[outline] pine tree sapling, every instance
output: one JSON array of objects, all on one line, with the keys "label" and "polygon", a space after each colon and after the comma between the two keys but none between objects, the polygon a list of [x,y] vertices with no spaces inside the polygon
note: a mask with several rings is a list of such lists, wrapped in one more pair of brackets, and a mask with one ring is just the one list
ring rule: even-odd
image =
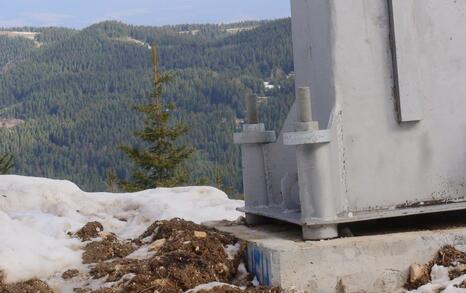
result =
[{"label": "pine tree sapling", "polygon": [[236,192],[234,188],[230,186],[226,186],[224,182],[225,181],[225,177],[224,173],[225,173],[221,166],[217,165],[214,170],[215,182],[215,187],[218,189],[223,191],[227,194],[231,196],[233,196],[235,193]]},{"label": "pine tree sapling", "polygon": [[122,188],[126,191],[131,192],[160,187],[171,187],[186,183],[188,177],[188,173],[183,167],[183,163],[195,151],[189,146],[180,144],[178,140],[188,132],[188,128],[183,124],[172,120],[172,115],[176,109],[174,103],[164,103],[162,100],[164,84],[170,81],[170,77],[165,74],[160,74],[157,50],[155,46],[152,46],[152,58],[153,90],[150,96],[150,103],[136,106],[135,109],[144,115],[144,129],[135,132],[135,136],[143,141],[142,147],[136,147],[122,146],[121,148],[129,157],[135,165],[135,169],[130,180],[121,182]]},{"label": "pine tree sapling", "polygon": [[114,170],[113,169],[109,169],[108,171],[107,169],[107,177],[106,184],[107,186],[106,191],[108,192],[115,193],[119,192],[119,182],[118,177]]},{"label": "pine tree sapling", "polygon": [[9,155],[0,155],[0,174],[5,174],[9,172],[12,169],[14,165],[14,160],[13,156]]}]

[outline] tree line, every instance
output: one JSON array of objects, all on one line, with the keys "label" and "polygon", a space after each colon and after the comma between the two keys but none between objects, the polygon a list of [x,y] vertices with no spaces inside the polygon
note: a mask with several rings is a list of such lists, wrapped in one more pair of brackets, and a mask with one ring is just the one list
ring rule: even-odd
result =
[{"label": "tree line", "polygon": [[[215,25],[163,27],[159,28],[131,26],[116,22],[103,22],[80,31],[61,29],[41,29],[37,38],[43,46],[38,47],[31,41],[14,38],[0,37],[0,85],[0,118],[20,118],[26,122],[11,129],[0,129],[0,152],[15,155],[14,173],[72,180],[85,190],[98,191],[106,189],[107,174],[111,169],[121,180],[131,180],[133,163],[117,145],[125,144],[135,147],[144,147],[146,143],[131,135],[135,131],[144,128],[145,120],[132,106],[147,103],[148,94],[153,88],[153,80],[150,44],[157,43],[160,59],[159,70],[171,75],[171,82],[164,85],[164,92],[160,99],[165,105],[176,104],[176,108],[171,109],[172,123],[185,123],[191,130],[180,138],[178,144],[190,144],[197,150],[186,162],[187,184],[202,183],[232,187],[235,193],[241,190],[240,150],[232,142],[233,133],[238,129],[245,114],[244,97],[252,92],[264,97],[260,105],[261,116],[269,129],[279,130],[293,100],[294,82],[291,73],[292,69],[291,24],[289,18],[277,21],[253,23],[256,29],[233,34],[225,33],[224,28]],[[200,29],[197,35],[180,34],[181,30]],[[275,84],[275,89],[265,89],[264,80]]]}]

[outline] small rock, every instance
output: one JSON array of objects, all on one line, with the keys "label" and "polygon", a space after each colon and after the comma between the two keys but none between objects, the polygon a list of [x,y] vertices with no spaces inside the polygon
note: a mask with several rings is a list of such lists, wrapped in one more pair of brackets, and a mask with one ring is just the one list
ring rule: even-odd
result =
[{"label": "small rock", "polygon": [[71,269],[66,271],[62,274],[62,278],[65,280],[68,280],[73,278],[77,276],[78,274],[79,276],[79,271],[75,269]]},{"label": "small rock", "polygon": [[77,232],[74,234],[83,241],[88,241],[99,236],[99,233],[103,231],[104,229],[101,223],[97,222],[89,222],[82,228]]},{"label": "small rock", "polygon": [[229,269],[225,264],[221,263],[219,265],[221,269],[221,273],[228,273],[229,271]]},{"label": "small rock", "polygon": [[154,241],[151,245],[150,243],[148,250],[152,252],[156,252],[165,244],[166,240],[167,239],[163,239],[165,238]]},{"label": "small rock", "polygon": [[340,279],[337,284],[336,288],[336,292],[339,293],[349,293],[349,291],[346,285],[342,279]]},{"label": "small rock", "polygon": [[429,275],[428,271],[425,266],[416,264],[412,264],[409,270],[409,282],[412,283],[424,283],[424,281],[429,279]]},{"label": "small rock", "polygon": [[202,231],[194,231],[194,236],[197,238],[205,238],[207,237],[207,233]]}]

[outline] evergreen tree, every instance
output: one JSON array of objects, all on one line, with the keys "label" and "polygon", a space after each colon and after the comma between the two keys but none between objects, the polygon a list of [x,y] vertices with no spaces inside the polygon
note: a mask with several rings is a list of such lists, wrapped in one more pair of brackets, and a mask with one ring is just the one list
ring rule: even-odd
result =
[{"label": "evergreen tree", "polygon": [[235,195],[236,191],[233,187],[225,185],[225,173],[223,169],[219,166],[216,166],[214,171],[215,181],[215,187],[220,190],[224,191],[226,194],[231,195]]},{"label": "evergreen tree", "polygon": [[121,182],[122,188],[126,191],[131,192],[160,187],[171,187],[186,183],[188,176],[187,171],[183,168],[183,164],[186,159],[190,157],[194,150],[189,146],[179,143],[179,139],[183,137],[189,130],[184,124],[173,120],[172,116],[176,108],[174,103],[164,103],[162,99],[164,91],[164,85],[171,80],[167,74],[160,74],[159,69],[158,53],[156,47],[152,45],[152,58],[153,90],[150,96],[150,103],[134,107],[138,112],[142,113],[145,117],[143,130],[135,132],[135,136],[143,141],[143,147],[134,147],[122,146],[121,148],[129,157],[133,162],[136,168],[133,173],[130,181],[125,181]]},{"label": "evergreen tree", "polygon": [[0,174],[5,174],[14,166],[13,157],[10,155],[0,155]]},{"label": "evergreen tree", "polygon": [[110,169],[107,172],[107,180],[106,184],[107,186],[106,190],[107,192],[116,193],[120,191],[119,188],[119,182],[118,177],[114,170]]}]

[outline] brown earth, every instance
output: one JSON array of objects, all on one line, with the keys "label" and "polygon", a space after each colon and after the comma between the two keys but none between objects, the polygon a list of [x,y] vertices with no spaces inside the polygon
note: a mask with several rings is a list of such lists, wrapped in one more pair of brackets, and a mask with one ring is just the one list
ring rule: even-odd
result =
[{"label": "brown earth", "polygon": [[[116,235],[104,232],[101,223],[93,222],[87,224],[72,236],[77,237],[83,241],[95,240],[84,245],[83,263],[90,265],[90,272],[87,273],[72,269],[66,271],[61,275],[65,282],[79,275],[80,278],[105,280],[106,287],[97,290],[86,287],[73,289],[77,293],[181,293],[206,283],[218,282],[240,286],[247,289],[243,290],[235,287],[221,286],[208,290],[203,290],[198,292],[220,292],[277,293],[281,291],[276,288],[261,288],[252,286],[252,276],[245,275],[238,276],[238,267],[242,260],[246,244],[228,234],[190,222],[179,219],[174,219],[169,221],[156,221],[141,235],[137,239],[121,240]],[[25,292],[44,293],[54,292],[44,282],[37,280],[31,280],[27,282],[5,285],[0,280],[0,293],[21,293]],[[238,252],[233,256],[224,249],[229,246],[236,248],[230,251]],[[127,256],[139,249],[133,259]]]},{"label": "brown earth", "polygon": [[[108,282],[119,282],[123,276],[130,274],[136,275],[130,280],[125,282],[120,282],[111,288],[95,292],[103,293],[124,292],[141,292],[145,290],[152,292],[182,292],[202,284],[215,281],[228,282],[235,277],[242,253],[231,259],[227,255],[224,248],[228,245],[235,245],[238,241],[232,236],[189,222],[178,219],[168,221],[158,221],[154,223],[139,237],[131,243],[136,247],[148,246],[156,254],[151,257],[144,259],[130,259],[120,257],[111,261],[96,263],[92,268],[90,274],[95,279],[106,277]],[[89,249],[85,249],[85,254],[93,250],[93,246],[97,242],[93,242],[87,245]],[[97,246],[109,247],[109,243],[100,240]],[[99,248],[93,255],[101,255],[103,249]],[[240,252],[244,250],[244,244],[241,244]],[[89,259],[85,259],[86,264]]]},{"label": "brown earth", "polygon": [[79,275],[79,270],[73,269],[71,269],[66,271],[62,274],[62,278],[65,280],[68,280],[73,278]]},{"label": "brown earth", "polygon": [[[2,279],[0,279],[0,293],[51,293],[55,293],[45,282],[35,279],[24,282],[20,282],[11,284],[7,284],[3,283]],[[2,274],[0,274],[0,277],[2,277]]]},{"label": "brown earth", "polygon": [[[102,256],[108,255],[104,258],[98,257],[93,259],[90,272],[90,276],[95,279],[106,278],[106,282],[115,282],[111,287],[93,291],[89,291],[83,288],[78,292],[107,293],[140,292],[161,292],[174,293],[183,292],[205,283],[215,282],[232,283],[237,275],[237,269],[241,261],[246,245],[230,235],[190,222],[179,219],[174,219],[169,221],[158,221],[149,226],[147,230],[137,238],[131,241],[121,241],[115,238],[92,242],[86,245],[83,261],[88,264],[90,260],[86,255]],[[234,284],[250,288],[243,291],[233,288],[216,288],[208,292],[279,292],[278,289],[253,288],[249,277],[242,281],[242,284]],[[131,259],[126,256],[139,248],[144,248],[152,254],[145,258]],[[115,245],[122,245],[126,248],[121,255],[116,254],[112,256],[101,251],[115,251]],[[226,253],[225,247],[237,245],[239,249],[238,253],[232,257]]]},{"label": "brown earth", "polygon": [[89,222],[83,227],[75,233],[75,236],[82,240],[83,242],[91,240],[93,238],[97,238],[99,235],[104,229],[102,224],[98,222]]},{"label": "brown earth", "polygon": [[[430,276],[432,268],[435,265],[443,266],[449,268],[449,276],[451,280],[456,278],[462,275],[466,274],[466,253],[458,250],[451,245],[447,245],[440,249],[437,254],[435,258],[428,263],[422,266],[421,272],[417,277],[409,276],[408,280],[405,285],[405,288],[409,290],[413,290],[431,282],[431,278]],[[463,286],[466,286],[466,284],[459,286]]]},{"label": "brown earth", "polygon": [[116,258],[123,258],[127,256],[137,249],[136,245],[129,241],[121,241],[116,238],[110,238],[104,239],[100,241],[96,241],[86,244],[82,258],[83,258],[83,263],[86,264],[96,263]]}]

